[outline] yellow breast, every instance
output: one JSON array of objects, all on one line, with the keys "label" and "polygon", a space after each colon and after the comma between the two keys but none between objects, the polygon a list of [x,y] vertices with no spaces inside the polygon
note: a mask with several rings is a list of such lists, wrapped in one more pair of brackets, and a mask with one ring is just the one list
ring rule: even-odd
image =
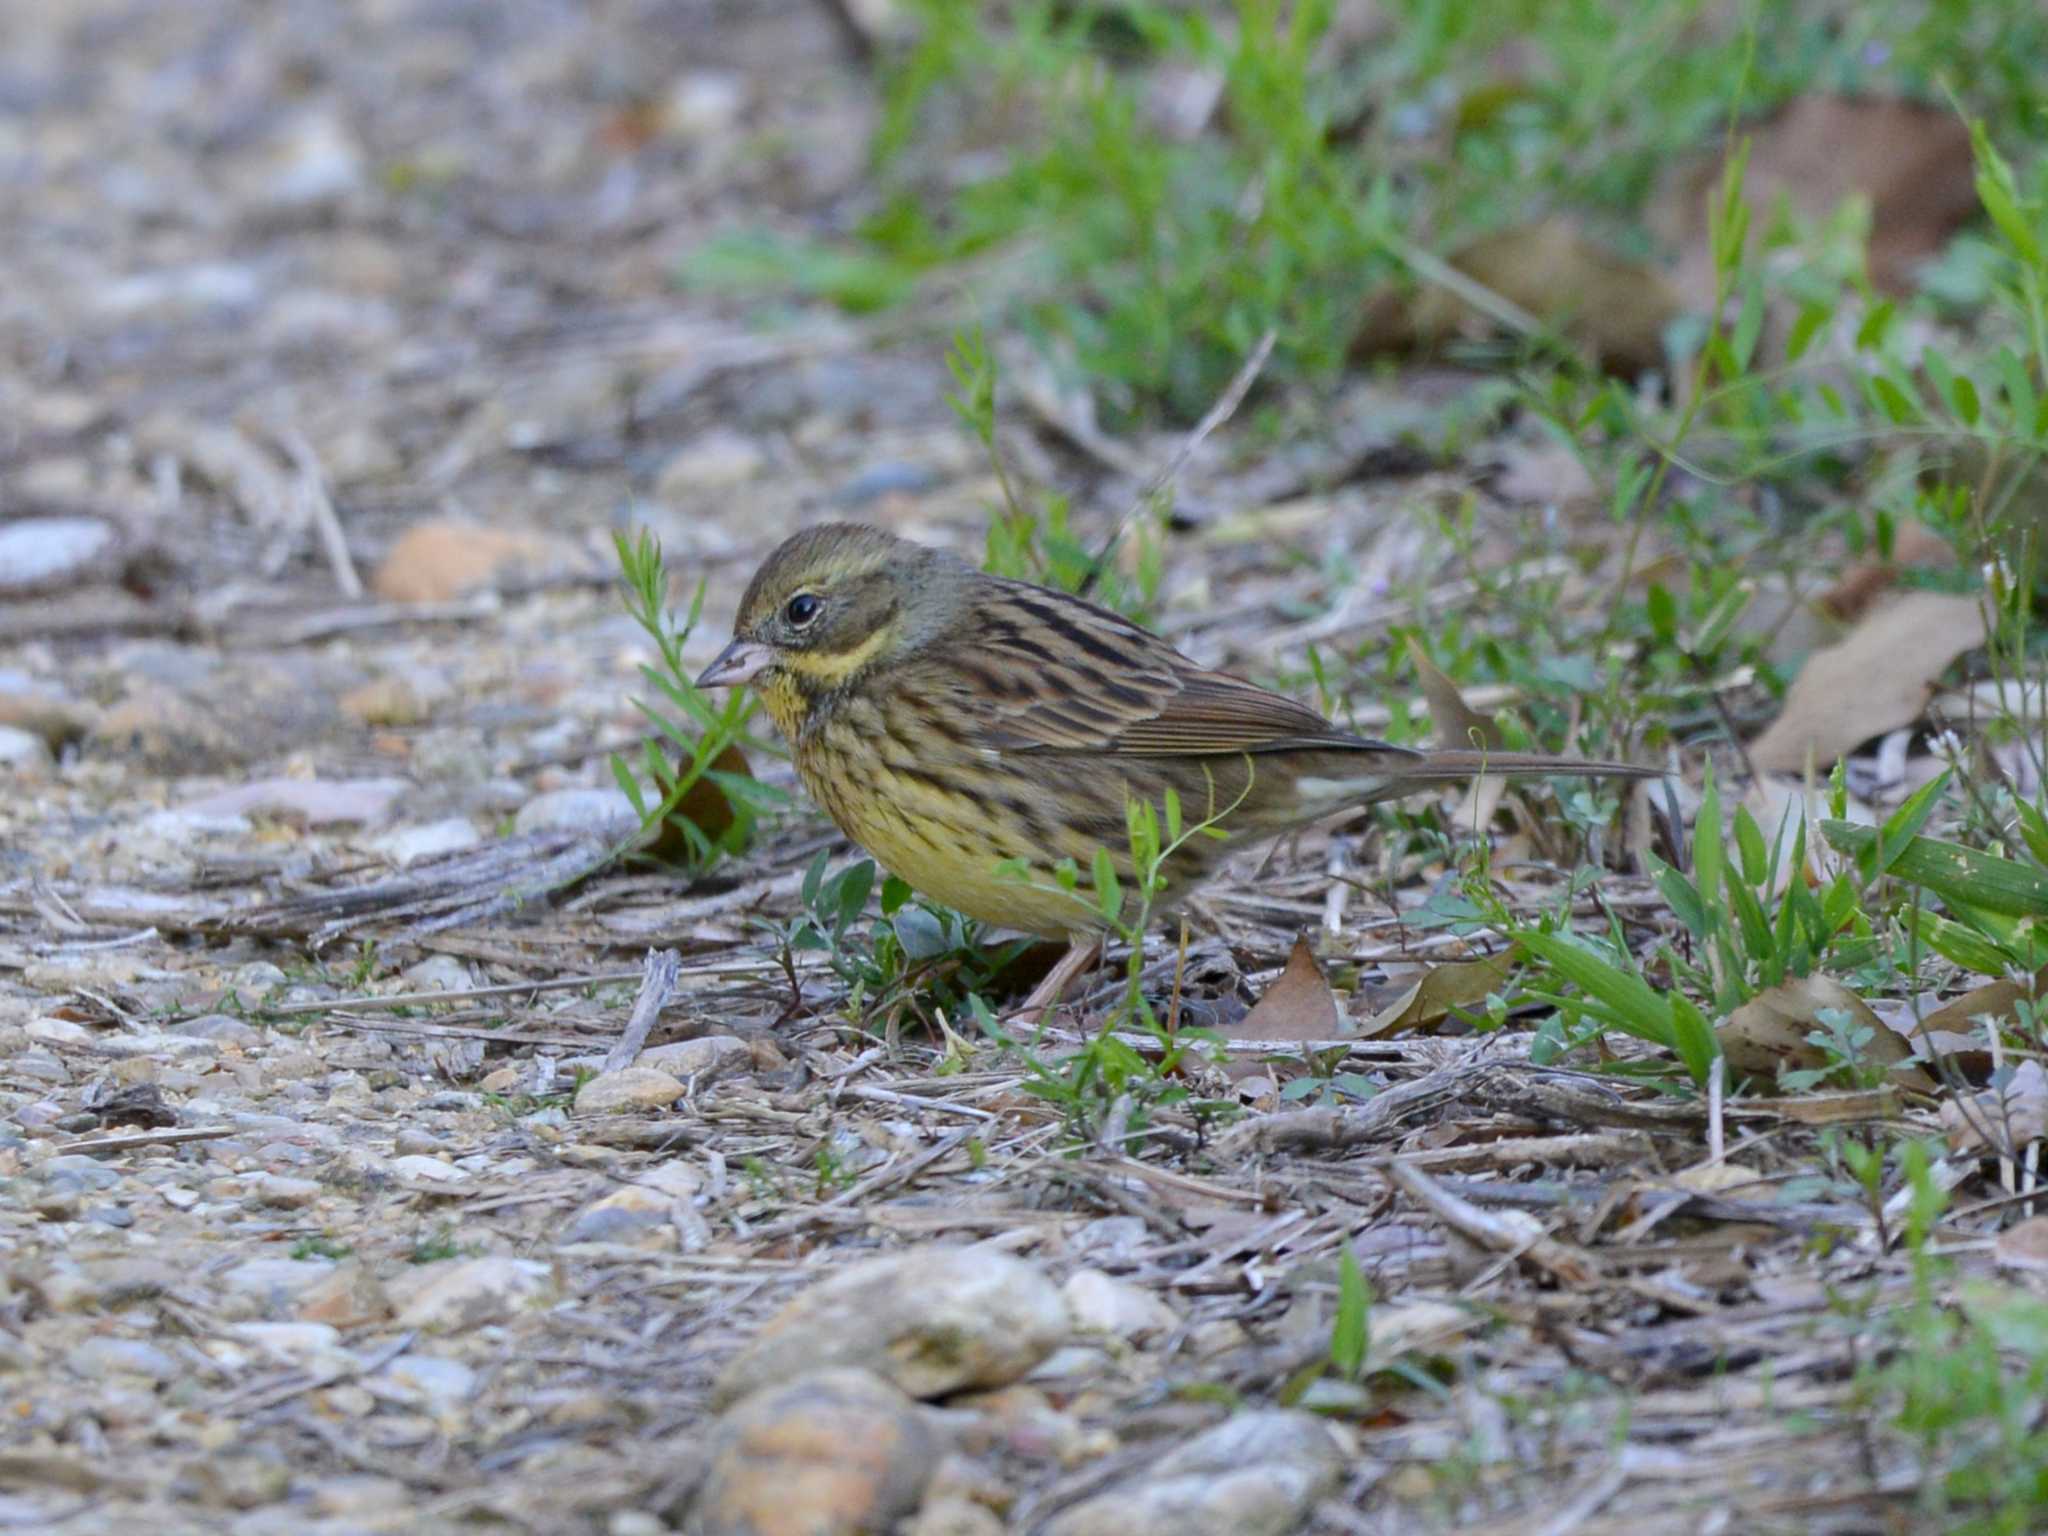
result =
[{"label": "yellow breast", "polygon": [[[811,732],[784,726],[800,776],[811,794],[847,835],[886,869],[935,902],[989,924],[1057,937],[1102,926],[1089,901],[1055,885],[1050,866],[1074,853],[1058,819],[993,759],[933,737],[867,700],[842,702],[829,722]],[[1021,859],[1030,869],[1022,878],[997,873],[1000,866]],[[769,710],[782,723],[775,700]]]}]

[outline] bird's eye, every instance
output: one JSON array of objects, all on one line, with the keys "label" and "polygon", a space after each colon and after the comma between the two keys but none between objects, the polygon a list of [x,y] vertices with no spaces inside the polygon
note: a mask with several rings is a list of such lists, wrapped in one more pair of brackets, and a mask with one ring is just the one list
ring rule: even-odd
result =
[{"label": "bird's eye", "polygon": [[791,598],[785,609],[785,617],[793,627],[803,628],[815,621],[822,609],[823,604],[817,596],[807,593],[800,593]]}]

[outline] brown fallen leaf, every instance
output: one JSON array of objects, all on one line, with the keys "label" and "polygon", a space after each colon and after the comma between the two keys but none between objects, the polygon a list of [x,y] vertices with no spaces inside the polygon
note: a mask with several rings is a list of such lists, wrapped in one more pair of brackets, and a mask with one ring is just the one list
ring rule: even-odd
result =
[{"label": "brown fallen leaf", "polygon": [[1887,1085],[1873,1089],[1789,1096],[1771,1102],[1769,1109],[1787,1119],[1811,1126],[1851,1123],[1895,1118],[1901,1110],[1897,1092]]},{"label": "brown fallen leaf", "polygon": [[1907,570],[1947,570],[1956,566],[1955,548],[1924,525],[1908,521],[1897,527],[1890,560],[1868,558],[1850,566],[1832,586],[1815,599],[1816,606],[1827,619],[1842,625],[1852,624],[1864,617],[1879,600],[1897,587],[1901,574]]},{"label": "brown fallen leaf", "polygon": [[445,601],[473,591],[569,570],[578,563],[574,546],[554,535],[478,525],[455,519],[431,519],[414,525],[398,538],[370,580],[372,591],[385,600],[408,603]]},{"label": "brown fallen leaf", "polygon": [[1889,1068],[1898,1082],[1929,1090],[1935,1085],[1909,1058],[1912,1049],[1861,998],[1830,978],[1816,975],[1771,987],[1732,1012],[1716,1033],[1731,1070],[1774,1082],[1781,1067],[1799,1070],[1830,1066],[1831,1057],[1807,1038],[1820,1027],[1820,1011],[1841,1009],[1872,1032],[1867,1048],[1873,1061]]},{"label": "brown fallen leaf", "polygon": [[1505,952],[1479,960],[1441,964],[1429,968],[1408,990],[1362,1024],[1358,1030],[1359,1038],[1376,1038],[1423,1029],[1438,1024],[1457,1009],[1475,1006],[1503,985],[1513,969],[1513,953]]},{"label": "brown fallen leaf", "polygon": [[731,828],[736,818],[736,812],[723,788],[712,779],[710,771],[751,777],[750,764],[737,743],[726,747],[705,775],[700,777],[683,795],[675,807],[670,820],[661,827],[649,849],[658,858],[687,858],[691,850],[688,841],[673,823],[673,817],[678,815],[692,824],[714,843]]},{"label": "brown fallen leaf", "polygon": [[[1677,293],[1662,273],[1614,253],[1587,236],[1568,218],[1555,217],[1486,236],[1451,255],[1449,265],[1498,297],[1553,328],[1613,372],[1632,375],[1664,366],[1664,329],[1682,309]],[[1433,349],[1455,339],[1484,340],[1497,329],[1495,320],[1444,287],[1427,284],[1418,296],[1378,297],[1369,307],[1354,351],[1362,355],[1391,350]]]},{"label": "brown fallen leaf", "polygon": [[[1305,935],[1296,939],[1285,967],[1250,1011],[1226,1031],[1231,1039],[1283,1044],[1334,1039],[1342,1029],[1336,1001]],[[1231,1061],[1225,1072],[1236,1081],[1255,1074],[1278,1076],[1293,1075],[1283,1066],[1242,1058]]]},{"label": "brown fallen leaf", "polygon": [[1408,637],[1408,647],[1436,734],[1443,746],[1502,750],[1505,742],[1494,718],[1470,707],[1455,682],[1431,661],[1416,638]]},{"label": "brown fallen leaf", "polygon": [[1820,772],[1861,742],[1914,722],[1923,713],[1933,685],[1955,658],[1985,641],[1982,608],[1975,597],[1918,590],[1902,593],[1874,609],[1842,640],[1810,656],[1791,686],[1779,716],[1749,747],[1750,760],[1758,770],[1803,773],[1810,756]]},{"label": "brown fallen leaf", "polygon": [[1921,1056],[1945,1059],[1966,1076],[1980,1080],[1992,1070],[1991,1043],[1980,1020],[1991,1018],[2000,1026],[2018,1022],[2018,1004],[2048,996],[2048,967],[2026,979],[2003,978],[1983,984],[1915,1018],[1910,1004],[1878,1009],[1888,1026],[1908,1040]]},{"label": "brown fallen leaf", "polygon": [[2000,1266],[2048,1274],[2048,1216],[2034,1216],[2002,1231],[1995,1240],[1994,1249],[1995,1260]]},{"label": "brown fallen leaf", "polygon": [[1987,1150],[2003,1155],[2019,1153],[2031,1142],[2048,1138],[2048,1074],[2037,1060],[2023,1061],[2004,1084],[1943,1103],[1939,1114],[1951,1148],[1959,1153]]},{"label": "brown fallen leaf", "polygon": [[[1827,219],[1849,197],[1867,198],[1870,209],[1869,268],[1875,286],[1895,294],[1911,291],[1919,268],[1938,253],[1953,233],[1978,214],[1969,126],[1952,110],[1904,101],[1816,93],[1797,98],[1750,130],[1744,192],[1759,227],[1782,205],[1811,225]],[[1708,208],[1723,173],[1723,157],[1717,152],[1684,166],[1668,180],[1651,218],[1662,235],[1683,252],[1674,283],[1693,308],[1705,307],[1713,293],[1713,262],[1708,233]]]}]

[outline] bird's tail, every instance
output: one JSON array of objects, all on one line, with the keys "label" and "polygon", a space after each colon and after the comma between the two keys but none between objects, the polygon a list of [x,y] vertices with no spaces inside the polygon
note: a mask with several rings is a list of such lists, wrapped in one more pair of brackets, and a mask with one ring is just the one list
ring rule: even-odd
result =
[{"label": "bird's tail", "polygon": [[1427,750],[1415,758],[1397,765],[1396,776],[1407,783],[1423,784],[1466,779],[1483,775],[1655,778],[1664,776],[1667,770],[1661,768],[1556,755],[1475,749]]}]

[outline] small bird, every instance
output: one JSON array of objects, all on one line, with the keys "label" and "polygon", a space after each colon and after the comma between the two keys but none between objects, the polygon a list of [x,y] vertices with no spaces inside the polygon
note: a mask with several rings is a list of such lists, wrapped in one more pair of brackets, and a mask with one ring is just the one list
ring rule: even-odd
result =
[{"label": "small bird", "polygon": [[1056,1001],[1098,952],[1106,920],[1086,889],[1063,889],[1053,867],[1070,858],[1085,872],[1105,848],[1126,891],[1135,882],[1126,808],[1136,798],[1162,811],[1167,789],[1176,792],[1186,826],[1213,818],[1222,836],[1189,836],[1162,866],[1168,903],[1206,878],[1232,847],[1353,807],[1483,773],[1650,777],[1659,770],[1574,758],[1473,750],[1417,751],[1345,732],[1305,705],[1227,673],[1203,668],[1128,619],[1071,594],[981,572],[957,557],[860,524],[824,524],[791,536],[758,568],[741,601],[733,639],[696,681],[701,688],[753,685],[788,744],[805,787],[850,839],[923,895],[985,923],[1069,940],[1069,952],[1020,1010],[1033,1016]]}]

